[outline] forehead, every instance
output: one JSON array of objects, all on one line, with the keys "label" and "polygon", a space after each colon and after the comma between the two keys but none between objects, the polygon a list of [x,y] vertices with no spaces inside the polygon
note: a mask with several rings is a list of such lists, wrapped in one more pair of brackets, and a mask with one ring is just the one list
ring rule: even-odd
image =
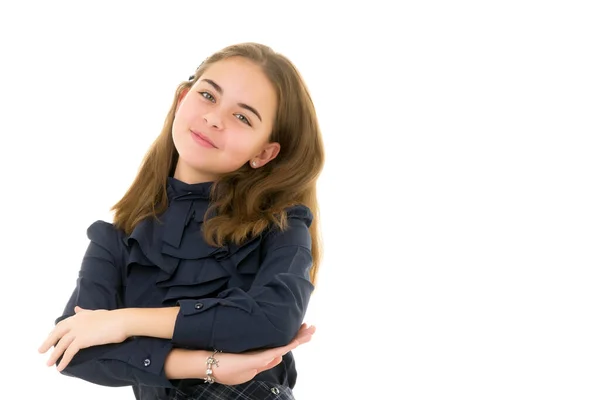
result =
[{"label": "forehead", "polygon": [[233,57],[219,61],[209,66],[201,76],[196,85],[209,85],[202,79],[209,79],[213,81],[222,88],[224,97],[230,97],[240,101],[269,102],[275,102],[276,98],[275,91],[272,84],[262,70],[260,66],[249,60],[242,57]]}]

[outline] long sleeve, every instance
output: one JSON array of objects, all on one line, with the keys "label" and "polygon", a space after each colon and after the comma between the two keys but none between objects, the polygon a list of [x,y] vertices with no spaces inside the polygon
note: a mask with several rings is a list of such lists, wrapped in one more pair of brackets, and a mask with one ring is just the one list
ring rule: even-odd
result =
[{"label": "long sleeve", "polygon": [[[173,346],[170,340],[145,337],[128,338],[124,343],[95,346],[80,350],[69,364],[61,373],[65,375],[75,377],[104,386],[121,386],[140,385],[162,387],[173,387],[163,371],[166,358]],[[87,233],[90,243],[83,258],[76,287],[69,300],[61,317],[57,318],[56,323],[73,315],[75,305],[88,309],[106,309],[111,310],[123,307],[122,294],[122,269],[118,260],[124,249],[119,234],[111,224],[98,220],[88,228]]]},{"label": "long sleeve", "polygon": [[230,288],[222,292],[216,298],[187,299],[179,301],[180,310],[176,320],[172,342],[176,345],[204,349],[216,349],[226,352],[236,353],[254,349],[282,346],[288,343],[293,339],[302,323],[314,287],[309,279],[309,271],[312,264],[310,226],[313,216],[307,208],[303,208],[300,213],[288,214],[288,229],[284,231],[272,231],[266,236],[262,245],[263,259],[253,283],[248,292],[238,288]]}]

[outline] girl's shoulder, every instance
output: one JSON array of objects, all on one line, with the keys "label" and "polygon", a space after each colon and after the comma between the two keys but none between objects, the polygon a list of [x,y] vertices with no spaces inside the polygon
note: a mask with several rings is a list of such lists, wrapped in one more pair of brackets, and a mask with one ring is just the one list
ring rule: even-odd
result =
[{"label": "girl's shoulder", "polygon": [[101,220],[97,220],[88,226],[86,233],[89,240],[94,243],[104,248],[114,254],[119,254],[124,248],[126,234],[124,232],[116,227],[113,223]]},{"label": "girl's shoulder", "polygon": [[300,220],[306,223],[309,228],[312,223],[313,219],[313,214],[309,207],[301,204],[297,204],[286,208],[285,211],[287,218],[292,218]]},{"label": "girl's shoulder", "polygon": [[272,227],[268,232],[264,239],[264,247],[277,248],[289,246],[297,246],[311,248],[311,235],[309,229],[313,220],[313,214],[309,207],[300,204],[285,208],[285,212],[287,219],[284,230],[278,227]]}]

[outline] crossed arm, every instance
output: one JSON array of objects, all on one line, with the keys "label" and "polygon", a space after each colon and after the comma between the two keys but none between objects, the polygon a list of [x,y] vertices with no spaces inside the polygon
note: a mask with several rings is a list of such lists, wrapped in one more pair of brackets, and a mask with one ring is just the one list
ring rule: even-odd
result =
[{"label": "crossed arm", "polygon": [[[90,244],[83,260],[76,288],[55,327],[38,351],[43,353],[55,346],[48,364],[58,363],[58,368],[62,373],[107,386],[123,386],[135,384],[154,386],[172,387],[169,379],[204,378],[206,357],[213,353],[206,350],[215,348],[230,353],[241,353],[256,349],[272,348],[261,353],[256,351],[246,354],[245,363],[238,360],[233,364],[253,366],[256,373],[276,365],[282,356],[296,346],[310,340],[315,328],[299,327],[313,287],[306,277],[311,260],[308,246],[294,244],[307,235],[307,228],[303,221],[297,220],[291,222],[296,228],[274,238],[271,251],[267,255],[253,286],[248,293],[235,288],[223,292],[216,298],[180,301],[176,307],[156,308],[124,308],[121,299],[121,273],[115,260],[122,242],[111,224],[99,221],[88,228]],[[242,357],[238,354],[220,354],[221,358]],[[223,375],[225,370],[219,367],[219,372]]]}]

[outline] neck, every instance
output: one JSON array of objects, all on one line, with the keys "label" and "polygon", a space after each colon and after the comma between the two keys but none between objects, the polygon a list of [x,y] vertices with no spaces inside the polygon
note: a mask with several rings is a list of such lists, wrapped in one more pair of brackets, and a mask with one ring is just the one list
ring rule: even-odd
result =
[{"label": "neck", "polygon": [[178,159],[177,165],[175,169],[173,177],[178,180],[185,183],[189,184],[193,184],[209,182],[213,182],[216,180],[217,176],[213,174],[202,171],[197,170],[182,162]]}]

